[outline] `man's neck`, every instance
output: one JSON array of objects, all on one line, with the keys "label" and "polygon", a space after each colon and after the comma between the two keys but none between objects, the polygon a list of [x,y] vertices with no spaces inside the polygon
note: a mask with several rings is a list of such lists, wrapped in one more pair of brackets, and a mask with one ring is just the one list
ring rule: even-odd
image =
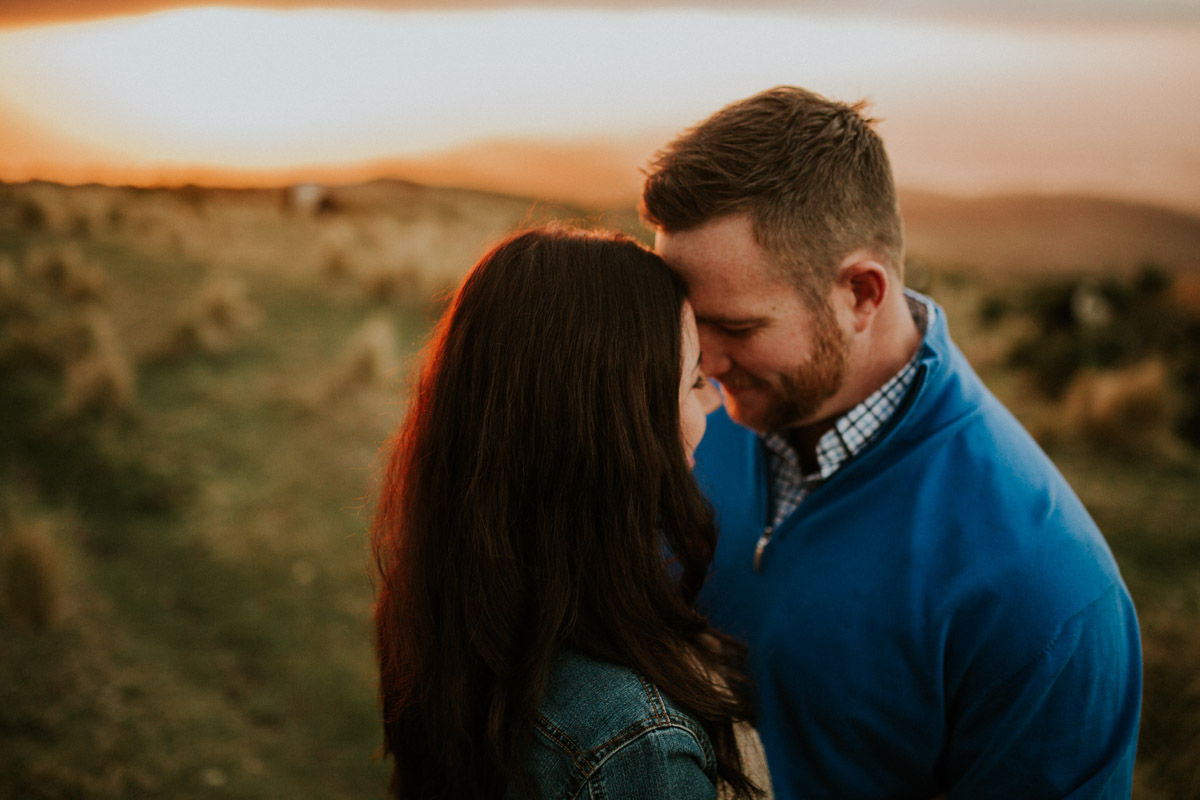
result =
[{"label": "man's neck", "polygon": [[833,428],[836,418],[831,418],[821,421],[788,429],[786,433],[786,438],[798,456],[802,471],[804,475],[811,475],[817,472],[820,467],[817,457],[817,446],[826,432]]},{"label": "man's neck", "polygon": [[857,378],[858,390],[851,395],[851,400],[835,414],[816,421],[790,428],[786,432],[787,439],[797,454],[804,474],[809,475],[818,471],[820,467],[816,451],[822,437],[833,428],[840,417],[875,393],[912,360],[923,341],[924,331],[914,317],[906,296],[901,291],[887,310],[881,310],[872,329],[872,342],[860,369],[852,368],[848,380]]}]

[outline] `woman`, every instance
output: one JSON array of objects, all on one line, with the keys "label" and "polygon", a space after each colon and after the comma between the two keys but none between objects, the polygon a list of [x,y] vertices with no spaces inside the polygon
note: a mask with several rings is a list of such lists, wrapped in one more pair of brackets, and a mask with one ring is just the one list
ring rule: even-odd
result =
[{"label": "woman", "polygon": [[630,239],[552,227],[514,235],[483,257],[468,275],[434,333],[405,421],[395,439],[372,532],[380,576],[375,618],[387,750],[395,761],[390,793],[399,798],[550,798],[583,796],[600,787],[611,798],[716,798],[718,782],[730,796],[754,797],[734,733],[734,723],[749,716],[737,645],[710,627],[693,606],[716,544],[713,522],[689,472],[690,455],[704,432],[707,395],[715,391],[700,374],[696,326],[682,286],[657,257]]}]

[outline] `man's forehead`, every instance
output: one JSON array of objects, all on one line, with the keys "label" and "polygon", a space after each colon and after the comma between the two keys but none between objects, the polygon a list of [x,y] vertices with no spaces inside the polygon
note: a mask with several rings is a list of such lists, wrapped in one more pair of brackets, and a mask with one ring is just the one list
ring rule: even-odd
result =
[{"label": "man's forehead", "polygon": [[749,327],[769,323],[803,310],[804,306],[802,299],[794,287],[784,282],[740,278],[731,271],[716,270],[701,277],[693,277],[682,273],[697,323],[733,327]]},{"label": "man's forehead", "polygon": [[773,283],[773,270],[768,268],[769,255],[754,241],[746,226],[730,224],[727,220],[717,220],[690,230],[672,233],[660,230],[656,232],[655,249],[671,268],[689,283],[741,286],[748,284]]},{"label": "man's forehead", "polygon": [[753,264],[704,258],[705,259],[668,261],[668,265],[678,274],[684,283],[697,318],[732,317],[741,318],[761,314],[763,308],[788,304],[798,296],[794,287]]}]

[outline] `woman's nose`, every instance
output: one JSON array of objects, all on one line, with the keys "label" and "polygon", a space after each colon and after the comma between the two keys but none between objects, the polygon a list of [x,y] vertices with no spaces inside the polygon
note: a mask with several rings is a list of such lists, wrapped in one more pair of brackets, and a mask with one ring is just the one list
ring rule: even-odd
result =
[{"label": "woman's nose", "polygon": [[722,405],[723,399],[718,388],[709,380],[705,380],[703,385],[698,393],[700,402],[703,410],[706,415],[714,411]]}]

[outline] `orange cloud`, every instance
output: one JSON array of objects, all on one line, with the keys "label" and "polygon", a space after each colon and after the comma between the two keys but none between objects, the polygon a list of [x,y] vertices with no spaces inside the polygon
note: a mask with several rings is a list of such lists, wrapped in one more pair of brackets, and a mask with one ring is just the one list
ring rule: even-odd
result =
[{"label": "orange cloud", "polygon": [[13,119],[0,117],[0,139],[13,142],[13,147],[0,156],[0,181],[48,180],[70,184],[95,183],[126,185],[276,186],[307,182],[346,184],[390,177],[433,185],[452,186],[519,195],[601,209],[621,209],[635,206],[640,196],[641,168],[670,132],[621,141],[486,140],[423,156],[333,165],[305,165],[273,169],[239,169],[207,165],[134,163],[127,158],[111,158],[63,137],[51,138],[56,157],[51,161],[37,154],[46,152],[44,136],[54,136],[49,131],[18,125]]},{"label": "orange cloud", "polygon": [[[341,3],[334,0],[38,0],[31,2],[0,2],[0,27],[19,27],[93,20],[119,16],[130,16],[191,7],[210,6],[236,7],[270,10],[334,9],[340,10],[409,11],[490,10],[518,7],[527,8],[567,8],[600,7],[618,10],[636,10],[645,8],[647,4],[638,0],[603,0],[591,3],[563,2],[559,0],[526,0],[520,3],[509,0],[451,0],[445,3],[434,0],[347,0]],[[651,7],[683,7],[693,4],[686,0],[656,0]],[[700,5],[721,8],[720,0],[711,0]]]},{"label": "orange cloud", "polygon": [[74,183],[104,180],[101,165],[119,163],[123,155],[86,143],[67,132],[53,128],[26,114],[7,106],[0,108],[0,140],[5,144],[0,150],[0,180],[17,181],[45,179]]},{"label": "orange cloud", "polygon": [[[729,4],[723,0],[594,0],[579,2],[559,0],[381,0],[167,0],[32,0],[0,3],[0,27],[17,27],[142,14],[181,8],[211,5],[276,10],[303,9],[366,9],[380,11],[425,11],[476,10],[513,8],[564,9],[595,8],[630,11],[671,8],[729,9]],[[1200,20],[1200,6],[1192,0],[1093,0],[1087,3],[1054,4],[1039,0],[1008,0],[1002,3],[964,4],[957,0],[923,0],[898,8],[893,0],[803,0],[799,3],[782,0],[751,0],[740,5],[743,10],[757,9],[953,20],[993,23],[1062,23],[1117,22],[1184,23]]]}]

